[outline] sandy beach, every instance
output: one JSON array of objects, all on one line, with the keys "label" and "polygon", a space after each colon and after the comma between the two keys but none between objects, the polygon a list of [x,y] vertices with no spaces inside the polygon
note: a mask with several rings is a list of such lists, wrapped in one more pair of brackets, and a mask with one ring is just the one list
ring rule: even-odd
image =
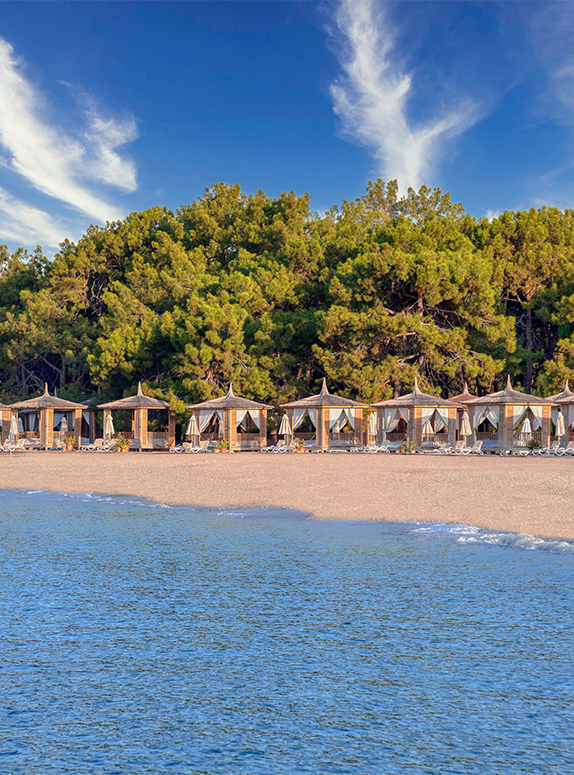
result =
[{"label": "sandy beach", "polygon": [[258,454],[202,455],[33,452],[10,457],[3,453],[0,457],[0,486],[4,488],[136,495],[171,504],[216,507],[279,507],[299,510],[319,519],[416,520],[464,524],[549,537],[574,538],[574,458],[547,458],[448,457],[381,455],[264,455]]}]

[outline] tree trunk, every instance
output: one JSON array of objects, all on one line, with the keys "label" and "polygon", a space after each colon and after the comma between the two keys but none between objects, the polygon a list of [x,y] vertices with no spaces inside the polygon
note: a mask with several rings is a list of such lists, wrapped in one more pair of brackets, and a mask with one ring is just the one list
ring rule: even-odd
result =
[{"label": "tree trunk", "polygon": [[[534,346],[534,342],[532,320],[532,310],[529,306],[526,311],[525,338],[525,348],[531,353]],[[527,358],[524,381],[524,388],[527,393],[531,393],[533,381],[533,359],[531,354]]]}]

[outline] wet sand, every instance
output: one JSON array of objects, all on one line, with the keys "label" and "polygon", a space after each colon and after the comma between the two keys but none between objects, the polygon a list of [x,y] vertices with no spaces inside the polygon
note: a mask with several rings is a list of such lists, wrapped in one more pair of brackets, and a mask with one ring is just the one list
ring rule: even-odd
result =
[{"label": "wet sand", "polygon": [[319,519],[416,520],[464,524],[541,536],[574,539],[574,457],[550,458],[449,457],[347,454],[315,455],[269,455],[249,453],[220,455],[201,455],[154,453],[33,452],[17,455],[0,454],[0,487],[72,492],[93,492],[141,496],[172,504],[215,507],[280,507],[299,510]]}]

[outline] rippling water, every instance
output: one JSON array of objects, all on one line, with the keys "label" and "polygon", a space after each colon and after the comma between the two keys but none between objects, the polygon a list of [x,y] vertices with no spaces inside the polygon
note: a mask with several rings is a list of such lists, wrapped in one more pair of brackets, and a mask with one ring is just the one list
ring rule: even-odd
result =
[{"label": "rippling water", "polygon": [[574,773],[574,644],[573,545],[442,525],[314,522],[288,513],[202,512],[116,498],[5,492],[1,493],[0,662],[0,772],[30,775],[184,773],[267,775],[343,773],[366,775],[477,773]]}]

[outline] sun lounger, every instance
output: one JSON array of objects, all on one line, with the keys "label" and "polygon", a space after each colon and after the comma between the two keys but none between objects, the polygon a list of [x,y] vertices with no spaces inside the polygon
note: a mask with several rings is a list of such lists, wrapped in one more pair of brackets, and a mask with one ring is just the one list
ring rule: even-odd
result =
[{"label": "sun lounger", "polygon": [[574,441],[569,441],[566,447],[559,447],[554,449],[550,454],[561,457],[566,455],[570,456],[574,455]]},{"label": "sun lounger", "polygon": [[512,447],[510,450],[510,455],[524,457],[530,455],[531,451],[529,448],[523,447]]},{"label": "sun lounger", "polygon": [[483,455],[482,448],[482,440],[478,440],[474,442],[472,447],[463,448],[460,450],[460,454],[467,455],[471,454],[476,455]]},{"label": "sun lounger", "polygon": [[538,454],[542,456],[555,455],[560,448],[560,441],[553,441],[550,446],[551,447],[546,447],[539,450]]}]

